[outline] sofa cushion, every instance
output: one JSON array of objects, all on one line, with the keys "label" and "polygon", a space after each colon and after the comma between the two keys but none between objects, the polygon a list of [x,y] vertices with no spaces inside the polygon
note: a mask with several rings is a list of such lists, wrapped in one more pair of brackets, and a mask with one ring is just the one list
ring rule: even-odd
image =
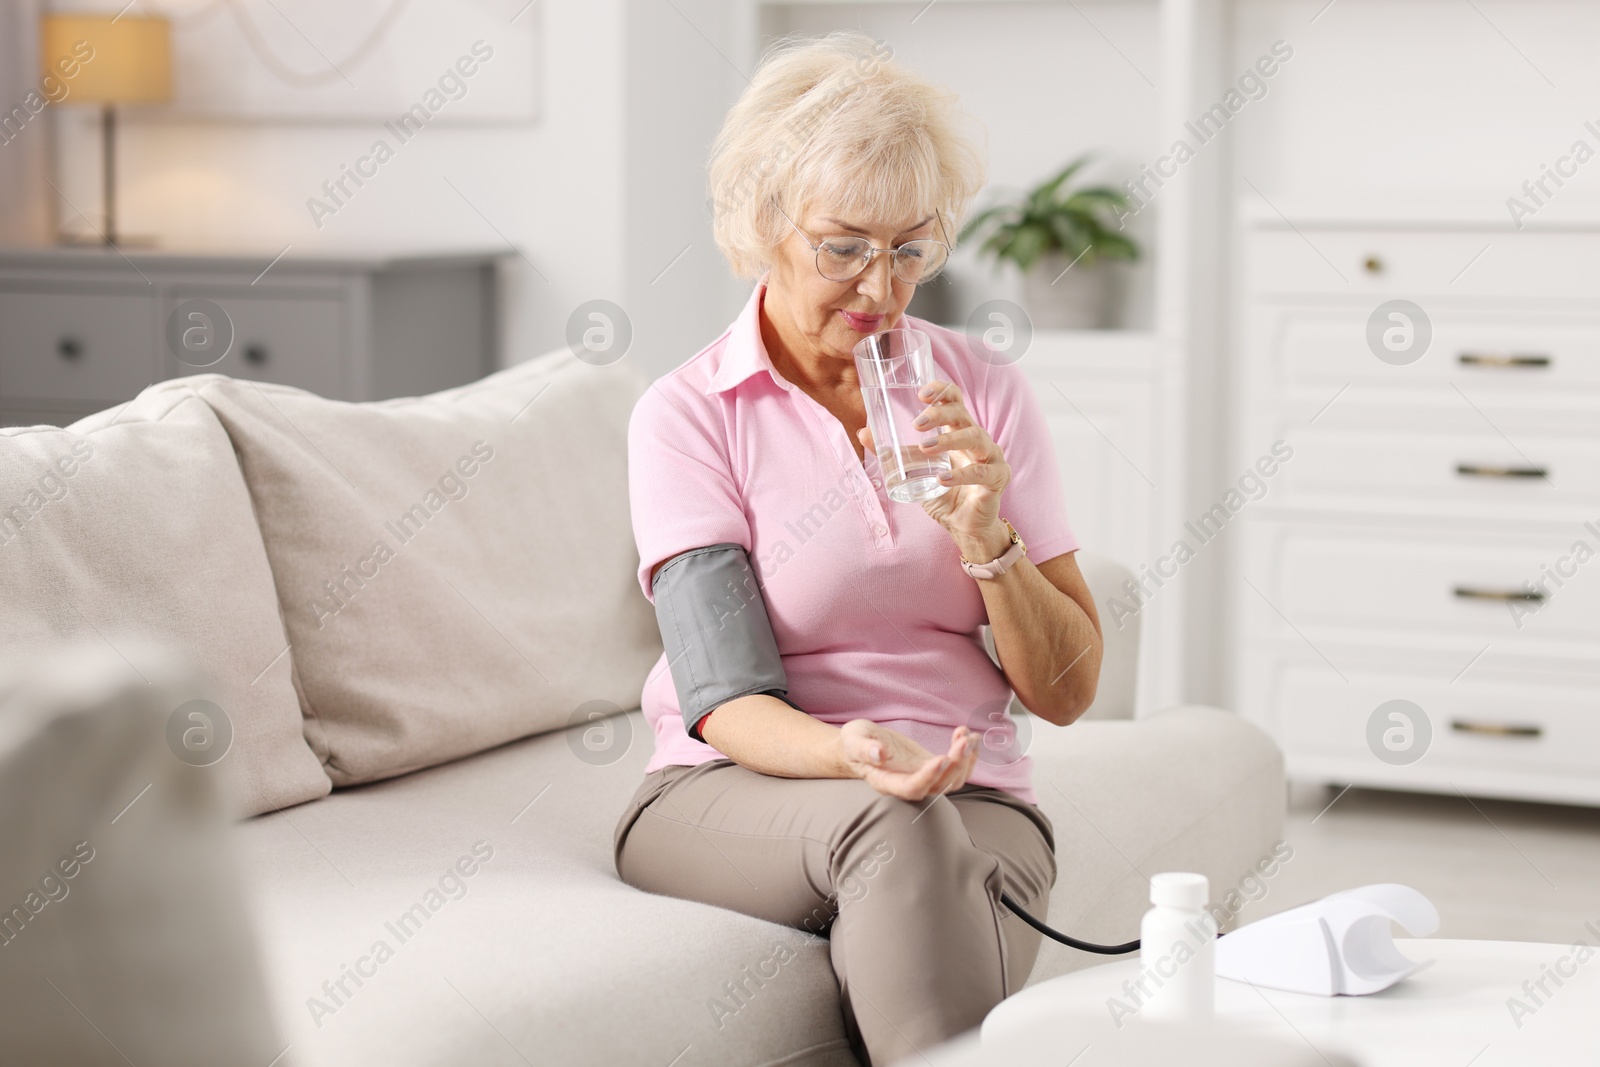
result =
[{"label": "sofa cushion", "polygon": [[[0,654],[26,660],[62,637],[85,637],[124,650],[134,635],[178,646],[207,672],[188,697],[220,707],[233,736],[216,766],[226,779],[233,811],[251,814],[327,795],[332,785],[303,738],[300,702],[292,685],[286,637],[268,562],[230,441],[208,406],[186,391],[151,389],[126,405],[98,413],[65,428],[40,427],[0,429],[0,589],[5,590],[5,610],[0,613]],[[220,719],[210,740],[223,745]],[[194,752],[195,763],[209,761],[209,753]],[[126,653],[134,669],[140,667],[136,653]]]},{"label": "sofa cushion", "polygon": [[236,447],[271,563],[307,715],[307,737],[336,786],[367,782],[412,771],[576,721],[595,709],[633,708],[661,645],[652,612],[632,579],[638,564],[627,511],[626,430],[632,406],[647,384],[625,367],[592,367],[563,349],[471,384],[424,397],[365,403],[334,402],[300,390],[206,374],[185,380],[217,413]]},{"label": "sofa cushion", "polygon": [[[638,710],[518,742],[440,768],[338,793],[321,803],[237,824],[236,838],[255,887],[269,976],[287,1039],[304,1065],[382,1062],[402,1066],[467,1062],[595,1064],[852,1064],[827,947],[807,933],[700,903],[641,892],[617,879],[612,854],[614,825],[638,786],[653,742]],[[1060,871],[1045,921],[1059,929],[1102,943],[1136,936],[1152,872],[1191,869],[1208,875],[1219,903],[1245,878],[1271,880],[1258,864],[1282,834],[1284,798],[1281,755],[1259,729],[1217,708],[1187,707],[1136,721],[1083,723],[1034,735],[1036,787],[1055,828]],[[1106,960],[1046,940],[1028,984]],[[778,973],[737,1000],[726,985],[746,980],[746,970]]]},{"label": "sofa cushion", "polygon": [[[300,1067],[376,1062],[398,1067],[468,1063],[611,1065],[783,1064],[787,1067],[858,1067],[846,1039],[827,943],[811,934],[708,905],[641,892],[617,879],[611,849],[615,824],[640,781],[652,739],[638,710],[584,727],[546,734],[399,779],[337,792],[326,801],[237,825],[236,838],[252,879],[277,1013]],[[749,991],[736,999],[729,987],[739,982]]]}]

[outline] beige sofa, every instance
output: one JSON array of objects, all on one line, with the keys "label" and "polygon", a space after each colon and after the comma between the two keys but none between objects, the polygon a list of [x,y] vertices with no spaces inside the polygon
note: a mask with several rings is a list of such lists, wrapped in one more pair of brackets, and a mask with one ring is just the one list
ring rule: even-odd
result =
[{"label": "beige sofa", "polygon": [[[612,829],[652,750],[637,698],[661,650],[651,610],[637,589],[625,470],[627,415],[648,383],[623,366],[591,367],[562,350],[433,397],[355,405],[211,374],[170,381],[70,427],[0,430],[0,649],[13,672],[65,641],[89,642],[126,675],[128,699],[157,704],[174,780],[206,775],[237,821],[229,831],[267,989],[277,1064],[851,1064],[826,945],[809,934],[698,903],[637,892],[615,876]],[[1149,874],[1173,868],[1205,872],[1221,902],[1281,837],[1284,789],[1281,756],[1262,732],[1219,709],[1189,706],[1131,719],[1139,630],[1109,631],[1100,695],[1086,720],[1061,730],[1021,712],[1041,805],[1056,825],[1060,873],[1048,910],[1052,925],[1101,942],[1135,937]],[[194,1062],[195,1033],[98,1034],[135,1061]],[[1032,981],[1100,961],[1046,941]],[[198,668],[155,691],[141,687],[164,670],[145,649],[176,649]],[[41,993],[46,1033],[88,1032],[89,1019]],[[38,872],[17,869],[0,839],[0,903],[18,899]],[[1126,573],[1086,551],[1079,554],[1092,588],[1113,591]],[[93,954],[118,952],[114,939],[76,938],[86,965],[58,978],[93,983]],[[45,855],[56,847],[48,811],[36,810],[23,830]],[[0,948],[0,997],[37,977],[18,973]],[[28,762],[71,759],[76,746],[43,747]],[[52,923],[69,930],[75,915],[64,903]],[[107,821],[126,798],[109,788]],[[181,910],[184,881],[166,903]]]}]

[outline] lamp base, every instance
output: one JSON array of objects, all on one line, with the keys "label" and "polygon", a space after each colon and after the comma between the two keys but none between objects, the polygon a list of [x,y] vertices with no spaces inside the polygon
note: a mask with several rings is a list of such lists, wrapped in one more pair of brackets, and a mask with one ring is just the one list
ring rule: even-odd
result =
[{"label": "lamp base", "polygon": [[92,235],[79,232],[59,232],[57,238],[59,245],[86,246],[97,245],[107,248],[148,248],[156,246],[158,240],[154,236],[128,235],[121,233],[118,223],[116,188],[116,140],[117,122],[115,106],[109,102],[103,104],[101,112],[103,230],[94,230]]},{"label": "lamp base", "polygon": [[91,248],[150,249],[161,247],[161,240],[153,235],[117,235],[114,244],[110,244],[99,234],[91,232],[61,232],[56,235],[56,245],[67,247]]}]

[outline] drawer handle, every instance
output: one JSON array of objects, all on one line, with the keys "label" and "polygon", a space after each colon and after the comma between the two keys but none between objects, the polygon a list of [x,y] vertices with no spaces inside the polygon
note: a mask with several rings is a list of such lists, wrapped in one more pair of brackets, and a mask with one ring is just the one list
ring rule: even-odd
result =
[{"label": "drawer handle", "polygon": [[62,359],[76,360],[83,355],[83,345],[77,338],[69,337],[63,337],[58,340],[57,349],[58,354]]},{"label": "drawer handle", "polygon": [[267,348],[263,345],[257,344],[250,344],[245,347],[243,353],[244,360],[248,363],[255,365],[263,365],[268,361],[269,355]]},{"label": "drawer handle", "polygon": [[1514,725],[1472,722],[1461,720],[1452,720],[1451,727],[1453,731],[1488,736],[1537,738],[1542,736],[1542,727],[1535,725]]},{"label": "drawer handle", "polygon": [[1494,590],[1460,586],[1456,586],[1453,591],[1455,596],[1463,599],[1486,600],[1501,602],[1508,601],[1520,601],[1543,602],[1547,598],[1544,592],[1533,590]]},{"label": "drawer handle", "polygon": [[1368,273],[1375,274],[1381,273],[1384,269],[1384,264],[1381,258],[1376,255],[1368,255],[1363,262],[1363,267]]},{"label": "drawer handle", "polygon": [[1458,474],[1465,476],[1503,478],[1544,478],[1547,473],[1547,468],[1539,467],[1509,467],[1459,463],[1456,468]]},{"label": "drawer handle", "polygon": [[1553,362],[1549,355],[1522,355],[1503,353],[1468,353],[1464,352],[1459,355],[1459,361],[1462,365],[1479,367],[1502,368],[1549,368]]}]

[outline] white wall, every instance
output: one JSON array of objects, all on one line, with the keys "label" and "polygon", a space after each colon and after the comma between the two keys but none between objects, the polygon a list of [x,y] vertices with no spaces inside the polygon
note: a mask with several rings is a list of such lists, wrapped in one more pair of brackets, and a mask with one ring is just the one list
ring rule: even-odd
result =
[{"label": "white wall", "polygon": [[[1340,0],[1311,24],[1316,5],[1280,0],[1239,0],[1235,46],[1241,56],[1280,36],[1297,50],[1274,92],[1238,131],[1236,168],[1273,200],[1409,201],[1440,196],[1503,213],[1505,198],[1582,135],[1584,120],[1600,120],[1600,5],[1586,0]],[[1572,183],[1579,196],[1600,194],[1600,162]]]},{"label": "white wall", "polygon": [[[134,111],[123,117],[119,153],[119,210],[124,234],[149,235],[174,248],[256,250],[266,263],[281,250],[505,248],[508,240],[523,254],[509,256],[503,288],[505,355],[512,362],[561,344],[571,309],[597,296],[620,303],[634,321],[633,361],[652,376],[672,368],[717,336],[748,292],[732,279],[711,241],[704,167],[711,140],[755,63],[743,0],[542,0],[524,17],[542,19],[542,119],[531,125],[430,126],[319,227],[305,203],[377,136],[377,123],[207,122]],[[780,29],[823,30],[852,24],[891,41],[903,60],[954,87],[989,130],[992,184],[1030,185],[1079,150],[1099,151],[1098,174],[1117,176],[1153,156],[1159,59],[1153,0],[1127,3],[1029,4],[936,5],[912,23],[903,4],[858,8],[824,4],[786,9]],[[59,108],[57,225],[87,233],[79,208],[100,224],[98,114],[91,108]],[[1016,278],[978,265],[969,253],[954,268],[981,296],[1015,294]],[[1152,314],[1148,267],[1140,267],[1129,292],[1129,321],[1148,328]],[[1148,239],[1160,206],[1136,219],[1136,235]]]},{"label": "white wall", "polygon": [[625,193],[627,209],[625,307],[636,327],[636,350],[629,355],[652,378],[682,363],[719,336],[744,304],[749,287],[735,282],[712,240],[706,169],[708,152],[725,114],[745,84],[745,75],[727,59],[737,53],[736,29],[728,0],[631,0],[627,7],[626,44]]},{"label": "white wall", "polygon": [[[347,249],[519,249],[507,259],[502,287],[505,358],[511,363],[563,344],[568,316],[578,304],[600,297],[621,305],[632,320],[635,341],[627,357],[652,377],[682,362],[717,336],[743,302],[711,240],[704,166],[709,144],[743,80],[717,53],[733,51],[729,0],[540,0],[523,18],[542,19],[541,119],[529,125],[430,125],[318,228],[305,202],[370,146],[379,124],[225,123],[174,120],[149,111],[125,117],[119,158],[121,230],[187,249],[258,249],[266,263],[289,243],[295,252]],[[69,200],[99,223],[98,125],[91,109],[62,109],[61,185]],[[63,202],[61,224],[84,231],[88,226]]]},{"label": "white wall", "polygon": [[[295,252],[341,249],[506,249],[508,240],[523,253],[508,260],[503,286],[505,355],[512,363],[563,343],[566,317],[580,303],[598,296],[622,302],[627,288],[624,246],[626,180],[624,4],[619,0],[540,0],[523,18],[542,18],[541,119],[532,125],[428,126],[336,213],[316,226],[305,202],[373,143],[381,124],[218,123],[135,116],[124,122],[119,156],[121,228],[127,235],[152,234],[169,246],[211,249],[255,248],[269,260],[289,243]],[[99,221],[98,129],[92,108],[64,108],[57,180],[72,203]],[[83,227],[63,203],[62,222]]]}]

